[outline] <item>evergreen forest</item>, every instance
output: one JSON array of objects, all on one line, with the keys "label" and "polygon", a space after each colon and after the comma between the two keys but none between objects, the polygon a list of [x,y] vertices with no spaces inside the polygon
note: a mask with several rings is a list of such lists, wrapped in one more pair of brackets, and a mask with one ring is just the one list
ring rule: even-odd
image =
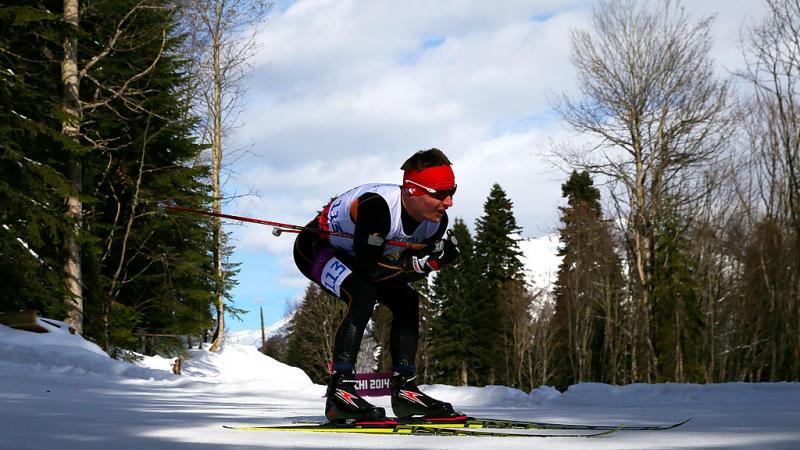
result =
[{"label": "evergreen forest", "polygon": [[[594,10],[590,27],[571,33],[570,48],[579,88],[553,100],[559,116],[581,140],[552,148],[549,159],[563,171],[558,230],[560,265],[551,286],[532,285],[525,272],[520,244],[526,231],[517,223],[513,207],[534,197],[511,199],[499,182],[493,185],[473,226],[451,216],[451,226],[462,253],[458,263],[415,285],[423,296],[417,366],[421,382],[477,386],[499,384],[529,390],[544,384],[561,388],[588,381],[616,384],[669,382],[800,381],[800,34],[800,1],[768,0],[764,21],[743,28],[740,40],[748,64],[724,78],[710,59],[712,18],[692,18],[676,2],[613,0]],[[219,343],[226,319],[240,313],[229,294],[236,282],[237,266],[229,261],[233,249],[218,220],[200,215],[176,215],[163,211],[165,199],[189,208],[220,212],[218,149],[224,123],[204,115],[203,91],[225,84],[199,69],[209,58],[189,19],[200,2],[185,0],[0,1],[0,312],[35,309],[43,316],[62,319],[117,358],[132,351],[175,355],[202,341]],[[271,356],[304,369],[316,382],[325,382],[333,335],[346,306],[311,284],[294,314],[289,335],[268,343]],[[391,313],[377,306],[359,362],[364,370],[387,371]]]}]

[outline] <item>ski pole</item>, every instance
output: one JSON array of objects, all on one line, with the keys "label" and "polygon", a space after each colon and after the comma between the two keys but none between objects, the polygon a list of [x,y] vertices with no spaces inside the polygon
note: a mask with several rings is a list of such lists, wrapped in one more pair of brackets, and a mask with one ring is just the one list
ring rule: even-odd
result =
[{"label": "ski pole", "polygon": [[[332,231],[327,231],[309,227],[247,217],[214,212],[190,208],[182,207],[170,202],[159,202],[158,209],[162,211],[180,212],[217,217],[245,222],[260,224],[274,227],[271,233],[275,236],[279,236],[283,233],[296,233],[307,232],[316,233],[320,235],[341,237],[345,238],[352,239],[353,235],[349,233]],[[413,249],[421,249],[425,247],[424,244],[387,240],[385,244],[400,247],[405,247]]]}]

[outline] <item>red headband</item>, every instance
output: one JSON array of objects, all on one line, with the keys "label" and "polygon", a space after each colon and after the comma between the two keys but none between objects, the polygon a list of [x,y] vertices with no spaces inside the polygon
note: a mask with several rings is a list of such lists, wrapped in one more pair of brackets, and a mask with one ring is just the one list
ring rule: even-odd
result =
[{"label": "red headband", "polygon": [[443,165],[426,168],[418,171],[411,169],[404,171],[404,187],[415,187],[405,181],[406,179],[415,183],[437,190],[452,189],[455,185],[454,174],[450,165]]}]

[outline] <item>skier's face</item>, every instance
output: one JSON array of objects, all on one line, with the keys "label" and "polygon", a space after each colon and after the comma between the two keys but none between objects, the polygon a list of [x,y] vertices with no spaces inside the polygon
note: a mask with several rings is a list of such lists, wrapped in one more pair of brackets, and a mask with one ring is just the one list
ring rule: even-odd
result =
[{"label": "skier's face", "polygon": [[427,194],[411,196],[406,194],[404,196],[404,204],[409,215],[417,221],[425,220],[436,223],[440,222],[446,210],[453,206],[453,199],[452,194],[440,199]]}]

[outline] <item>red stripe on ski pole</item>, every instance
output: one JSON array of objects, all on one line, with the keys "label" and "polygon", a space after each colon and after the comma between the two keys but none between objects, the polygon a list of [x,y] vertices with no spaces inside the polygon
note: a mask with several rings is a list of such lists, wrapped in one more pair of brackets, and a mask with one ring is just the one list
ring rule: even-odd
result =
[{"label": "red stripe on ski pole", "polygon": [[[285,232],[298,233],[306,231],[328,236],[334,236],[352,239],[352,235],[348,233],[327,231],[296,225],[229,214],[219,213],[191,208],[182,207],[172,204],[162,204],[158,206],[162,206],[169,210],[175,211],[228,219],[276,227],[273,233],[276,237]],[[415,249],[420,249],[425,247],[425,245],[416,243],[409,243],[398,241],[387,240],[385,244],[400,247],[405,247]]]}]

